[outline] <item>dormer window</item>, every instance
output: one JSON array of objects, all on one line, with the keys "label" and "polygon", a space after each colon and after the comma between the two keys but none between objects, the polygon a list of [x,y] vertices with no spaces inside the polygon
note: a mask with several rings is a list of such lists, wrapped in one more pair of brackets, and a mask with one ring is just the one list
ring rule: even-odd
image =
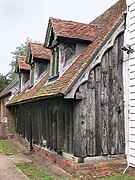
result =
[{"label": "dormer window", "polygon": [[38,83],[38,81],[40,81],[43,76],[49,71],[50,61],[50,50],[45,48],[44,47],[42,43],[31,43],[33,42],[29,43],[27,59],[27,63],[29,63],[31,67],[30,72],[30,87],[32,87]]},{"label": "dormer window", "polygon": [[30,67],[31,66],[26,63],[26,56],[17,56],[16,59],[17,63],[16,72],[18,72],[19,76],[19,92],[23,90],[28,84],[29,79]]},{"label": "dormer window", "polygon": [[69,21],[62,20],[58,19],[50,18],[49,21],[46,35],[45,40],[44,47],[45,47],[51,50],[51,54],[50,71],[50,81],[55,80],[65,72],[73,62],[81,53],[93,40],[96,36],[95,26],[88,24],[81,23]]}]

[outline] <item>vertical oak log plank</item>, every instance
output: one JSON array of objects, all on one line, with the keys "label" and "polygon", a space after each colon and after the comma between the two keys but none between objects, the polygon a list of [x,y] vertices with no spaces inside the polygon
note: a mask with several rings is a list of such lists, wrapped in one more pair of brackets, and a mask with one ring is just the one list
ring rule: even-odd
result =
[{"label": "vertical oak log plank", "polygon": [[73,155],[77,157],[81,157],[82,156],[81,141],[80,133],[81,135],[80,130],[80,104],[83,103],[79,100],[80,101],[76,100],[78,101],[74,101],[74,115],[73,113],[74,121],[74,131],[73,142],[74,144]]},{"label": "vertical oak log plank", "polygon": [[46,112],[46,107],[45,109],[46,104],[47,103],[43,102],[42,111],[42,130],[41,128],[42,134],[42,145],[45,146],[46,146],[46,114],[45,116]]},{"label": "vertical oak log plank", "polygon": [[64,130],[63,115],[63,111],[64,113],[63,108],[63,103],[61,102],[60,101],[57,105],[58,109],[57,114],[57,152],[60,153],[63,151],[64,147]]},{"label": "vertical oak log plank", "polygon": [[119,35],[118,40],[118,69],[117,67],[118,71],[118,141],[119,139],[118,144],[118,153],[125,153],[125,132],[124,115],[124,105],[123,101],[124,97],[123,96],[124,92],[123,87],[123,52],[121,48],[123,45],[124,41],[124,37],[123,33]]},{"label": "vertical oak log plank", "polygon": [[55,104],[52,111],[52,138],[53,150],[55,150],[56,152],[57,148],[57,112],[58,114],[57,109],[57,104]]},{"label": "vertical oak log plank", "polygon": [[118,96],[117,87],[118,82],[117,77],[118,76],[117,71],[118,52],[118,39],[116,39],[112,48],[109,52],[109,60],[108,58],[109,64],[109,122],[109,142],[108,140],[109,152],[111,154],[116,154],[117,152],[118,134],[118,121],[117,104],[117,100]]},{"label": "vertical oak log plank", "polygon": [[87,124],[86,128],[87,128],[86,132],[87,142],[87,155],[90,156],[94,156],[95,154],[95,79],[94,70],[93,70],[90,72],[88,84],[87,99]]},{"label": "vertical oak log plank", "polygon": [[108,52],[106,52],[103,57],[102,59],[101,68],[101,124],[102,128],[101,132],[102,136],[102,153],[103,155],[107,155],[108,153],[108,140],[109,136],[108,127],[108,103],[109,105],[108,98],[108,87],[109,89],[108,84]]},{"label": "vertical oak log plank", "polygon": [[86,98],[87,84],[85,83],[81,85],[79,89],[79,91],[82,96],[82,102],[80,104],[80,108],[79,110],[80,114],[79,118],[80,134],[80,140],[81,148],[82,154],[81,152],[81,157],[86,157],[86,113],[87,109],[86,102]]},{"label": "vertical oak log plank", "polygon": [[64,151],[68,153],[69,151],[69,126],[68,122],[69,124],[68,117],[68,108],[67,103],[64,103],[64,115],[65,125],[64,130],[65,128],[65,134],[64,147]]},{"label": "vertical oak log plank", "polygon": [[98,65],[95,69],[95,132],[96,130],[95,137],[95,155],[101,155],[102,150],[101,145],[102,134],[101,131],[101,74],[100,65]]},{"label": "vertical oak log plank", "polygon": [[68,107],[69,119],[70,123],[69,134],[69,154],[73,154],[73,106],[72,101],[69,101],[68,103]]},{"label": "vertical oak log plank", "polygon": [[54,119],[53,114],[53,110],[54,106],[53,108],[53,103],[52,101],[49,105],[49,123],[50,137],[50,148],[52,151],[53,147],[53,140],[52,131],[53,133],[52,127],[53,117]]},{"label": "vertical oak log plank", "polygon": [[49,123],[50,119],[50,115],[49,108],[49,103],[47,103],[46,106],[46,134],[47,138],[46,136],[47,144],[48,149],[50,146],[50,130],[49,126],[50,122]]}]

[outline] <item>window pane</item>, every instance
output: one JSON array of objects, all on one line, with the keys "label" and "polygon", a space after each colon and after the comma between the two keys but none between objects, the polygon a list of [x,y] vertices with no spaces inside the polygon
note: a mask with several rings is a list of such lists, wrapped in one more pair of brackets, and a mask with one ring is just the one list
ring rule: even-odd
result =
[{"label": "window pane", "polygon": [[55,66],[55,51],[53,51],[52,54],[52,76],[54,76]]},{"label": "window pane", "polygon": [[56,74],[58,74],[59,70],[59,48],[57,48],[56,53]]},{"label": "window pane", "polygon": [[47,64],[43,63],[38,63],[38,77],[47,70]]},{"label": "window pane", "polygon": [[29,79],[29,73],[25,73],[24,76],[24,85]]},{"label": "window pane", "polygon": [[71,45],[73,46],[65,46],[65,61],[68,61],[75,53],[75,46]]}]

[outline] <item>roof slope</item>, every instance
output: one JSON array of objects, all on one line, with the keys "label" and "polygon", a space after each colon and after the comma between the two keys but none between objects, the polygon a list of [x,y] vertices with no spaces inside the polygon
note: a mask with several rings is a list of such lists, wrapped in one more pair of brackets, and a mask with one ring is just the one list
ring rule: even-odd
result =
[{"label": "roof slope", "polygon": [[[33,94],[33,99],[41,97],[48,97],[52,95],[61,94],[63,94],[67,92],[68,90],[73,84],[77,78],[91,60],[92,58],[99,50],[103,45],[103,44],[107,39],[111,33],[112,33],[123,18],[123,12],[126,8],[126,5],[125,0],[120,0],[114,5],[110,8],[104,13],[92,22],[96,27],[98,35],[94,40],[93,38],[93,42],[89,45],[87,47],[81,54],[74,62],[65,72],[59,79],[54,82],[47,84],[44,85]],[[14,101],[14,100],[10,103],[13,104],[21,101],[25,101],[29,100],[25,97],[25,93],[23,96],[23,98],[19,98]]]},{"label": "roof slope", "polygon": [[14,98],[12,99],[11,100],[8,104],[8,105],[16,103],[22,101],[30,100],[34,99],[35,95],[38,90],[42,88],[47,81],[49,77],[49,73],[45,74],[45,75],[41,80],[40,82],[35,85],[32,89],[29,89],[29,84],[26,88],[25,86],[25,89],[16,96],[12,97]]},{"label": "roof slope", "polygon": [[16,56],[16,62],[17,60],[19,70],[30,70],[30,65],[26,63],[26,56]]},{"label": "roof slope", "polygon": [[49,91],[47,86],[46,85],[36,93],[36,96],[48,96],[56,93],[56,90],[60,92],[58,93],[65,93],[67,90],[75,80],[93,56],[99,49],[107,38],[123,18],[123,11],[125,11],[126,7],[126,5],[125,0],[120,0],[114,5],[110,8],[104,13],[100,16],[94,21],[91,23],[93,24],[96,26],[97,26],[98,35],[94,40],[82,53],[67,70],[58,80],[53,83],[49,85]]},{"label": "roof slope", "polygon": [[43,59],[50,60],[50,50],[45,48],[44,47],[42,43],[32,43],[32,41],[29,45],[30,50],[32,55],[34,58]]},{"label": "roof slope", "polygon": [[18,75],[14,80],[12,80],[8,86],[0,93],[0,98],[2,98],[3,96],[7,96],[6,95],[11,93],[10,89],[19,81]]},{"label": "roof slope", "polygon": [[62,37],[77,39],[84,40],[92,41],[94,39],[96,35],[95,26],[94,26],[91,24],[81,23],[77,22],[69,21],[58,19],[52,18],[52,16],[49,20],[49,24],[50,22],[54,30],[55,35]]}]

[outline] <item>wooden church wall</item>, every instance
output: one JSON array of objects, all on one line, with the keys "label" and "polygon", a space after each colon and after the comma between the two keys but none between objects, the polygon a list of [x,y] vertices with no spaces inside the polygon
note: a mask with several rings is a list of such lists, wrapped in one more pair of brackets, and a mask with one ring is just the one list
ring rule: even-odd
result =
[{"label": "wooden church wall", "polygon": [[79,94],[81,98],[76,98],[74,105],[73,120],[74,118],[74,155],[81,157],[93,156],[113,154],[119,154],[124,153],[125,147],[124,109],[123,100],[123,53],[121,49],[123,45],[123,33],[116,38],[113,47],[106,52],[102,58],[101,64],[95,67],[90,73],[88,82],[81,85],[76,93],[76,97]]}]

